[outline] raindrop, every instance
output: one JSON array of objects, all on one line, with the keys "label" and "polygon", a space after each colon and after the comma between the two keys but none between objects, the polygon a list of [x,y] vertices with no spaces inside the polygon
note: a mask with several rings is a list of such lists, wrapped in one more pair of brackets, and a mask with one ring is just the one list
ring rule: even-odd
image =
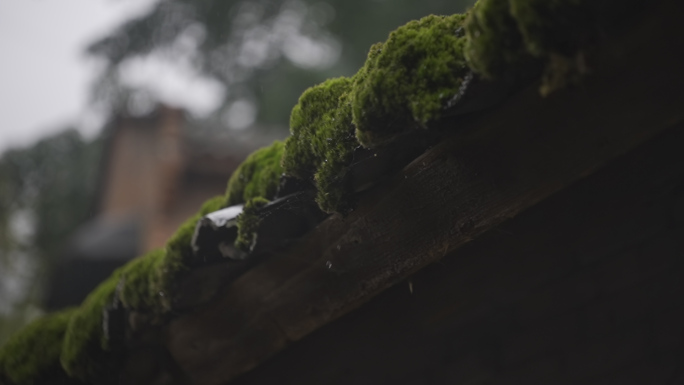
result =
[{"label": "raindrop", "polygon": [[326,268],[331,269],[332,267],[332,263],[331,261],[327,261],[326,264]]}]

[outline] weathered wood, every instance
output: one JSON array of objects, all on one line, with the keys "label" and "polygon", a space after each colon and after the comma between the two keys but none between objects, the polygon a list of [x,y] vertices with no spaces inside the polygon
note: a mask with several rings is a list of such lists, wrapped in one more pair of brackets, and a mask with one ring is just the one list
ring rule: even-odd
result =
[{"label": "weathered wood", "polygon": [[357,307],[383,290],[449,253],[470,240],[576,181],[684,119],[684,32],[679,19],[684,7],[679,1],[662,1],[639,27],[619,41],[608,42],[597,49],[593,73],[578,86],[542,99],[533,85],[512,97],[499,107],[475,118],[444,122],[458,132],[413,162],[389,182],[368,192],[361,198],[358,209],[345,218],[331,217],[282,255],[274,256],[242,275],[223,291],[217,300],[189,314],[173,319],[165,331],[168,350],[193,384],[218,384],[226,382],[307,334]]}]

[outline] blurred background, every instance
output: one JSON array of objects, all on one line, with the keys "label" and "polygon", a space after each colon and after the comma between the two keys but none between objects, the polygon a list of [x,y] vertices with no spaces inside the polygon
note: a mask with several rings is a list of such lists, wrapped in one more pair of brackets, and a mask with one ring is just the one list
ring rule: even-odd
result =
[{"label": "blurred background", "polygon": [[303,90],[330,77],[351,76],[362,65],[369,47],[400,25],[429,14],[451,14],[465,11],[475,0],[248,0],[0,0],[0,345],[20,326],[46,311],[79,304],[87,293],[116,267],[153,248],[161,247],[181,222],[194,213],[205,199],[222,193],[232,171],[250,151],[287,136],[289,114]]}]

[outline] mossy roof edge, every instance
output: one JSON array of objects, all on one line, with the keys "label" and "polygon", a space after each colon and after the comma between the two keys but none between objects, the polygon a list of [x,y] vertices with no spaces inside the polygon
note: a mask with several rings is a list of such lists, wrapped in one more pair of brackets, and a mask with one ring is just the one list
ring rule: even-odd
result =
[{"label": "mossy roof edge", "polygon": [[[88,368],[80,367],[77,357],[84,355],[75,346],[97,346],[105,352],[108,348],[106,340],[102,339],[101,331],[93,332],[98,327],[103,308],[109,304],[116,295],[116,287],[123,281],[122,300],[127,307],[151,309],[161,312],[168,311],[173,286],[182,272],[189,268],[187,259],[191,253],[189,242],[196,222],[201,216],[228,204],[243,203],[255,198],[271,199],[274,192],[283,169],[280,160],[283,156],[282,145],[276,144],[280,155],[269,156],[269,167],[262,172],[258,171],[251,172],[239,184],[250,184],[254,175],[263,175],[264,184],[255,185],[251,190],[246,186],[238,188],[243,194],[232,194],[230,187],[228,195],[209,201],[197,215],[189,220],[169,242],[164,250],[155,252],[148,260],[137,260],[130,265],[128,275],[118,271],[86,300],[70,319],[71,330],[84,323],[90,326],[83,329],[91,331],[86,344],[69,342],[63,352],[62,362],[69,373],[85,379],[91,375]],[[533,1],[523,6],[520,0],[480,0],[466,18],[458,18],[465,31],[463,43],[463,58],[468,69],[496,79],[499,70],[491,70],[487,68],[497,68],[500,58],[491,59],[480,52],[504,53],[504,67],[515,68],[518,64],[541,57],[548,62],[557,57],[571,58],[582,45],[592,39],[583,34],[578,38],[574,49],[572,44],[557,45],[545,38],[536,41],[534,37],[546,32],[556,24],[547,19],[542,22],[533,15],[546,13],[539,11],[546,7],[588,9],[588,12],[576,12],[581,16],[598,18],[586,0],[560,0],[553,2]],[[350,111],[345,117],[355,122],[355,141],[360,144],[376,145],[371,137],[363,138],[363,129],[359,130],[358,123],[362,119],[354,120],[354,116],[364,116],[363,108],[355,107],[355,89],[344,93],[345,100],[335,111]],[[491,18],[506,20],[499,30],[482,32],[481,25]],[[365,84],[371,71],[366,67],[352,78],[354,84]],[[372,49],[368,59],[375,64],[385,47],[381,44]],[[419,113],[412,119],[419,126],[432,118],[431,114]],[[133,277],[131,272],[137,269],[146,270],[144,274]],[[253,167],[260,168],[259,157],[252,157]],[[549,18],[562,17],[563,12],[554,11]],[[514,40],[503,35],[516,31]],[[422,23],[416,22],[406,29],[411,30]],[[131,286],[126,290],[126,275]],[[396,30],[389,40],[397,36]],[[553,90],[555,86],[550,84],[549,89]],[[425,21],[425,26],[433,23]],[[454,35],[460,34],[456,28]],[[383,106],[388,111],[393,109]]]}]

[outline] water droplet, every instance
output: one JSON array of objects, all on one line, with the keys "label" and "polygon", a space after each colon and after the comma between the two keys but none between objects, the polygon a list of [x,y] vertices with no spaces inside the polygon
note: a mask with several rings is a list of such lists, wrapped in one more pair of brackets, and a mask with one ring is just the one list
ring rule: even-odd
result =
[{"label": "water droplet", "polygon": [[331,269],[332,267],[332,263],[331,261],[327,261],[326,264],[326,268]]}]

